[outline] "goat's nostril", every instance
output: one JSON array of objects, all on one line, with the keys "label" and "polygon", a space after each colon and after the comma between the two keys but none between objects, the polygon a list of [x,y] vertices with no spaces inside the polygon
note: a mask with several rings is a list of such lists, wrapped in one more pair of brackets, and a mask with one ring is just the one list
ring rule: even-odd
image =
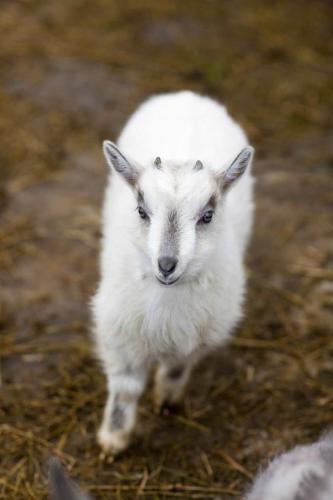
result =
[{"label": "goat's nostril", "polygon": [[158,259],[158,263],[159,269],[161,272],[165,277],[171,274],[175,269],[178,261],[177,258],[168,256],[163,256]]}]

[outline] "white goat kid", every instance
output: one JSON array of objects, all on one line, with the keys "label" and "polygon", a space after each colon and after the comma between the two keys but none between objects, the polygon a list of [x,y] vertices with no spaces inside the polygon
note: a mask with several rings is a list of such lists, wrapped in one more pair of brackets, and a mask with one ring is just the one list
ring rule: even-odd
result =
[{"label": "white goat kid", "polygon": [[108,379],[108,397],[98,437],[99,442],[105,452],[116,453],[127,447],[136,419],[137,401],[143,391],[149,370],[153,362],[159,362],[156,378],[155,400],[158,406],[174,404],[180,401],[193,366],[206,350],[225,342],[241,317],[245,286],[244,253],[251,229],[253,209],[250,167],[253,153],[242,130],[230,117],[225,108],[209,98],[186,91],[149,98],[131,117],[120,136],[117,147],[109,141],[104,142],[104,153],[112,171],[107,189],[103,215],[103,244],[101,262],[101,281],[93,302],[97,351]]}]

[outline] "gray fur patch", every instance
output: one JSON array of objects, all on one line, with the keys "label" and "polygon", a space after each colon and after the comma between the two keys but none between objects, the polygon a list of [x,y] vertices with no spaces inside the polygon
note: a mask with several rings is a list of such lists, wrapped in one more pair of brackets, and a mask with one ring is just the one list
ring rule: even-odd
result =
[{"label": "gray fur patch", "polygon": [[323,447],[320,452],[321,457],[325,463],[329,468],[333,470],[333,442],[329,442],[324,445],[329,444],[330,447],[326,446]]},{"label": "gray fur patch", "polygon": [[111,426],[112,430],[121,430],[124,426],[124,422],[125,416],[124,407],[120,406],[118,402],[116,402],[114,408],[112,409],[111,416]]},{"label": "gray fur patch", "polygon": [[209,210],[213,210],[214,211],[217,205],[217,194],[215,193],[213,193],[206,204],[202,207],[198,215],[199,221],[205,212]]},{"label": "gray fur patch", "polygon": [[213,194],[210,198],[206,206],[207,209],[212,208],[210,209],[215,209],[217,204],[217,198],[216,194]]},{"label": "gray fur patch", "polygon": [[156,157],[154,161],[154,165],[157,169],[161,169],[162,165],[161,159],[160,157]]},{"label": "gray fur patch", "polygon": [[203,169],[203,165],[201,161],[199,160],[197,160],[193,168],[194,171],[199,171]]},{"label": "gray fur patch", "polygon": [[320,476],[314,473],[310,473],[303,478],[298,492],[297,492],[294,500],[320,500],[323,494],[328,493],[328,478]]},{"label": "gray fur patch", "polygon": [[140,190],[138,190],[137,195],[137,199],[138,203],[140,203],[144,204],[144,195],[142,191]]},{"label": "gray fur patch", "polygon": [[138,190],[137,193],[137,199],[138,205],[142,207],[146,212],[149,215],[151,215],[151,213],[145,202],[144,195],[144,193],[140,190]]}]

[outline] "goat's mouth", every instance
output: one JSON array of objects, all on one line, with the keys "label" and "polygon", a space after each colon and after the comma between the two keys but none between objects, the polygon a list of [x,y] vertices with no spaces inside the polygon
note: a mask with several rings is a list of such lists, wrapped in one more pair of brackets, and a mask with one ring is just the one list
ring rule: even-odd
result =
[{"label": "goat's mouth", "polygon": [[165,281],[160,278],[156,276],[157,280],[163,285],[167,285],[166,286],[174,284],[178,281],[180,277],[177,278],[171,281],[167,281],[167,280]]}]

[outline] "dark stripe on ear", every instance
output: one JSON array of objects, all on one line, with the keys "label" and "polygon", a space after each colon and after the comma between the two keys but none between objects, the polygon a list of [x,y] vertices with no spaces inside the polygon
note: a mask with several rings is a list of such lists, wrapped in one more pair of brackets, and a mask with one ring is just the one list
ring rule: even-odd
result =
[{"label": "dark stripe on ear", "polygon": [[108,164],[115,169],[118,173],[122,175],[125,180],[131,185],[134,186],[139,176],[139,172],[137,168],[133,164],[129,162],[126,158],[114,144],[110,141],[103,141],[103,148],[104,154]]},{"label": "dark stripe on ear", "polygon": [[242,150],[229,167],[224,174],[223,179],[223,183],[222,188],[225,189],[229,188],[235,181],[241,177],[250,163],[254,152],[254,150],[251,146],[247,146]]}]

